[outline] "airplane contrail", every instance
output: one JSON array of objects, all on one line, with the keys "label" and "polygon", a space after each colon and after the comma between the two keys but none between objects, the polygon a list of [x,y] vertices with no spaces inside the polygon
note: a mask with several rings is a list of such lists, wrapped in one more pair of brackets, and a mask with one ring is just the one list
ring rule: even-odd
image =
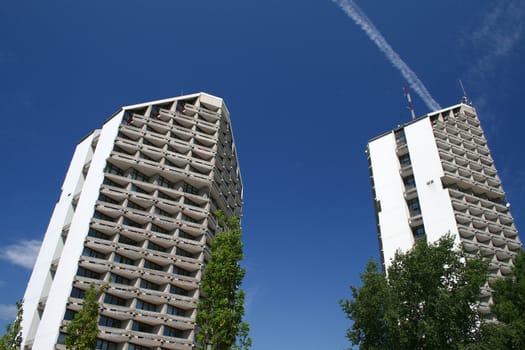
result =
[{"label": "airplane contrail", "polygon": [[392,48],[380,32],[362,10],[355,4],[353,0],[331,0],[336,4],[362,29],[373,43],[382,51],[393,66],[399,70],[402,75],[407,81],[411,89],[417,93],[431,111],[441,109],[440,105],[436,102],[419,78]]}]

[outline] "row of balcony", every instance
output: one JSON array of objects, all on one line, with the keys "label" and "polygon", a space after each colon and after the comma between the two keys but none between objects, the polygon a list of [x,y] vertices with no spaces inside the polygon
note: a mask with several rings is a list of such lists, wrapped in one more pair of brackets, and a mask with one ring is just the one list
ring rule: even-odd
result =
[{"label": "row of balcony", "polygon": [[458,165],[457,162],[452,162],[442,159],[441,161],[443,169],[447,172],[457,175],[466,180],[471,180],[475,182],[479,185],[483,187],[489,187],[494,190],[498,190],[502,191],[501,184],[500,180],[495,176],[488,176],[469,167]]},{"label": "row of balcony", "polygon": [[436,143],[441,154],[448,154],[453,157],[459,156],[471,161],[478,162],[485,166],[492,167],[494,163],[490,155],[485,155],[470,151],[462,147],[457,146],[439,139],[436,139]]},{"label": "row of balcony", "polygon": [[502,236],[513,239],[517,236],[517,231],[511,220],[508,225],[507,225],[491,221],[484,220],[475,216],[472,216],[466,213],[455,211],[456,222],[461,225],[465,227],[469,227],[478,231],[488,234],[496,236]]},{"label": "row of balcony", "polygon": [[495,188],[478,182],[465,177],[458,174],[458,171],[449,171],[444,168],[444,174],[441,179],[444,186],[455,186],[462,191],[467,191],[471,192],[477,196],[481,196],[485,197],[490,200],[497,201],[501,201],[505,198],[505,193],[500,189]]},{"label": "row of balcony", "polygon": [[458,212],[463,213],[467,213],[473,217],[478,218],[484,219],[491,223],[498,224],[498,223],[503,227],[512,226],[513,220],[511,216],[505,213],[502,213],[497,210],[493,209],[495,207],[493,206],[489,209],[479,205],[469,203],[469,202],[456,199],[452,197],[452,204],[454,209]]}]

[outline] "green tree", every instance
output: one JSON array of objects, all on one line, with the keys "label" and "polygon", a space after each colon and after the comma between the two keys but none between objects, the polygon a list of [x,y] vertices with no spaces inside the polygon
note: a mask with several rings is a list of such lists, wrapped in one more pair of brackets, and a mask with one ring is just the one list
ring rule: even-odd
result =
[{"label": "green tree", "polygon": [[525,251],[520,251],[515,258],[512,276],[508,278],[499,278],[489,283],[493,290],[493,299],[494,303],[490,309],[499,322],[485,324],[483,328],[484,334],[483,349],[525,349]]},{"label": "green tree", "polygon": [[201,283],[201,290],[203,297],[198,304],[196,321],[198,328],[197,340],[200,349],[226,350],[235,349],[247,349],[251,344],[251,340],[248,336],[249,330],[249,325],[243,321],[244,309],[244,291],[239,289],[246,271],[239,265],[243,257],[242,232],[240,226],[239,219],[235,217],[227,218],[221,211],[215,213],[222,231],[212,239],[210,249],[210,258],[206,266]]},{"label": "green tree", "polygon": [[98,299],[99,295],[107,288],[107,284],[97,289],[94,284],[91,284],[89,289],[85,293],[82,307],[68,324],[66,330],[65,344],[67,349],[78,350],[94,350],[96,346],[97,338],[99,332],[98,325],[99,306]]},{"label": "green tree", "polygon": [[5,333],[0,339],[0,350],[16,350],[20,349],[21,344],[22,340],[22,332],[21,324],[23,316],[23,304],[22,300],[16,302],[17,311],[17,315],[13,324],[7,324]]},{"label": "green tree", "polygon": [[423,239],[419,240],[411,250],[405,253],[397,252],[388,271],[388,275],[378,271],[378,266],[374,261],[370,261],[361,277],[363,283],[360,288],[351,286],[352,300],[340,301],[341,306],[353,324],[347,333],[347,338],[362,349],[463,349],[476,342],[480,337],[479,327],[480,317],[475,306],[479,301],[480,291],[486,280],[488,270],[487,263],[478,257],[465,260],[463,252],[454,249],[454,241],[450,236],[446,236],[433,244],[429,244]]}]

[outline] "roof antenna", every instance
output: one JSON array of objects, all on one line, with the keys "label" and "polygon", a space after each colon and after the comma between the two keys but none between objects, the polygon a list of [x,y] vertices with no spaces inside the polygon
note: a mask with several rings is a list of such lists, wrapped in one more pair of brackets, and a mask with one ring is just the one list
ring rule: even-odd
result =
[{"label": "roof antenna", "polygon": [[405,85],[403,89],[405,94],[408,101],[408,107],[411,112],[412,119],[413,121],[416,117],[414,107],[411,99],[410,92],[408,86]]},{"label": "roof antenna", "polygon": [[461,87],[463,94],[461,101],[461,103],[463,103],[472,106],[472,102],[469,99],[463,84],[461,80],[459,80],[459,83]]}]

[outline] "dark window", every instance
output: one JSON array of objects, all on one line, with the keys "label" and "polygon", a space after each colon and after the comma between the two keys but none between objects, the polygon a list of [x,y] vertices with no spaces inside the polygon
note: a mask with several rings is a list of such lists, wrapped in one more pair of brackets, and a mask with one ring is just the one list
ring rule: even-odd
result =
[{"label": "dark window", "polygon": [[111,282],[116,283],[127,285],[131,285],[131,280],[127,278],[112,273],[110,279]]},{"label": "dark window", "polygon": [[149,177],[144,174],[143,174],[135,169],[134,168],[131,172],[131,178],[135,180],[138,180],[144,182],[148,182],[150,181]]},{"label": "dark window", "polygon": [[410,189],[415,187],[415,180],[413,176],[411,175],[407,177],[406,177],[403,179],[405,186],[406,189]]},{"label": "dark window", "polygon": [[140,246],[143,244],[140,242],[138,242],[127,237],[121,235],[118,241],[121,243],[134,246]]},{"label": "dark window", "polygon": [[115,262],[130,265],[135,265],[135,261],[131,259],[121,255],[117,254],[115,254],[114,260]]},{"label": "dark window", "polygon": [[196,254],[193,254],[188,251],[181,248],[177,247],[176,252],[176,254],[182,256],[186,257],[195,258],[196,256]]},{"label": "dark window", "polygon": [[88,236],[98,238],[104,239],[108,239],[108,236],[103,233],[100,232],[94,229],[90,229],[88,232]]},{"label": "dark window", "polygon": [[164,336],[168,336],[173,337],[183,338],[184,333],[183,331],[179,329],[173,328],[166,326],[164,326],[164,333],[163,331]]},{"label": "dark window", "polygon": [[151,242],[148,242],[148,249],[150,249],[162,252],[166,252],[168,248],[166,248]]},{"label": "dark window", "polygon": [[144,225],[131,220],[125,217],[122,223],[129,226],[139,228],[143,228]]},{"label": "dark window", "polygon": [[181,268],[179,267],[174,267],[173,272],[175,274],[177,274],[185,276],[192,276],[192,272],[189,271]]},{"label": "dark window", "polygon": [[163,193],[165,192],[159,191],[157,196],[160,198],[171,200],[173,200],[173,199],[170,195]]},{"label": "dark window", "polygon": [[399,145],[407,144],[406,143],[406,138],[405,134],[404,129],[399,129],[394,132],[395,134],[396,143]]},{"label": "dark window", "polygon": [[143,210],[147,210],[145,208],[131,201],[128,201],[127,206],[129,208],[145,211]]},{"label": "dark window", "polygon": [[101,213],[97,211],[96,210],[93,217],[96,219],[104,220],[108,221],[115,222],[119,219],[118,218],[114,218],[107,215]]},{"label": "dark window", "polygon": [[141,282],[140,287],[142,288],[159,291],[161,288],[161,286],[160,285],[143,279]]},{"label": "dark window", "polygon": [[106,258],[106,254],[101,253],[92,249],[85,247],[83,251],[83,256],[93,257],[95,258],[104,259]]},{"label": "dark window", "polygon": [[122,328],[122,321],[120,320],[105,316],[101,315],[99,321],[99,325],[102,326],[117,328]]},{"label": "dark window", "polygon": [[421,238],[425,236],[425,230],[423,225],[415,227],[413,230],[412,229],[414,237],[417,239]]},{"label": "dark window", "polygon": [[153,333],[154,331],[154,327],[150,325],[141,322],[135,321],[133,321],[132,330],[137,331],[149,333]]},{"label": "dark window", "polygon": [[185,317],[187,314],[187,310],[170,305],[167,305],[167,308],[166,313],[169,314],[174,315],[181,316]]},{"label": "dark window", "polygon": [[157,311],[157,305],[140,300],[137,300],[136,307],[138,309],[149,311]]},{"label": "dark window", "polygon": [[408,208],[411,215],[417,215],[421,214],[421,211],[419,202],[417,198],[407,201]]},{"label": "dark window", "polygon": [[123,175],[123,171],[119,168],[115,166],[110,163],[108,163],[105,169],[105,172],[108,173],[122,176]]},{"label": "dark window", "polygon": [[117,350],[117,344],[106,340],[98,339],[97,338],[96,349],[97,350]]},{"label": "dark window", "polygon": [[197,220],[183,213],[182,212],[181,217],[182,220],[194,223],[197,223]]},{"label": "dark window", "polygon": [[85,294],[85,291],[75,287],[73,287],[70,295],[71,297],[76,298],[83,299]]},{"label": "dark window", "polygon": [[174,285],[170,285],[170,293],[172,294],[176,294],[186,296],[188,296],[189,292],[189,291]]},{"label": "dark window", "polygon": [[130,350],[151,350],[152,348],[139,345],[133,344],[129,344],[127,349]]},{"label": "dark window", "polygon": [[124,186],[107,178],[104,178],[104,180],[103,184],[119,188],[124,188]]},{"label": "dark window", "polygon": [[179,237],[195,241],[199,240],[197,238],[183,231],[179,231]]},{"label": "dark window", "polygon": [[138,192],[136,193],[148,194],[148,192],[139,187],[134,184],[132,184],[131,187],[131,191]]},{"label": "dark window", "polygon": [[99,273],[80,267],[77,272],[78,277],[79,276],[91,278],[96,279],[100,279],[100,273]]},{"label": "dark window", "polygon": [[110,294],[106,294],[105,296],[104,303],[116,305],[121,306],[126,306],[127,302],[127,300]]},{"label": "dark window", "polygon": [[157,182],[159,186],[169,188],[173,188],[173,183],[166,179],[161,176],[160,175],[157,181]]},{"label": "dark window", "polygon": [[117,203],[119,202],[109,197],[102,194],[100,194],[98,200],[104,202],[115,204],[119,204]]},{"label": "dark window", "polygon": [[75,311],[68,309],[67,309],[64,315],[64,320],[72,320],[74,317],[76,313]]},{"label": "dark window", "polygon": [[155,270],[159,271],[163,271],[163,266],[159,265],[148,260],[145,260],[144,264],[144,268],[152,269]]},{"label": "dark window", "polygon": [[66,333],[62,332],[60,332],[58,337],[57,342],[59,344],[65,344]]},{"label": "dark window", "polygon": [[200,190],[195,187],[185,182],[184,181],[182,188],[184,192],[192,194],[198,194],[199,191]]},{"label": "dark window", "polygon": [[160,233],[165,234],[169,234],[169,231],[157,225],[153,224],[152,223],[150,231],[151,229],[151,231]]},{"label": "dark window", "polygon": [[407,166],[411,164],[411,160],[410,159],[409,154],[406,154],[399,157],[399,161],[402,167],[403,167]]}]

